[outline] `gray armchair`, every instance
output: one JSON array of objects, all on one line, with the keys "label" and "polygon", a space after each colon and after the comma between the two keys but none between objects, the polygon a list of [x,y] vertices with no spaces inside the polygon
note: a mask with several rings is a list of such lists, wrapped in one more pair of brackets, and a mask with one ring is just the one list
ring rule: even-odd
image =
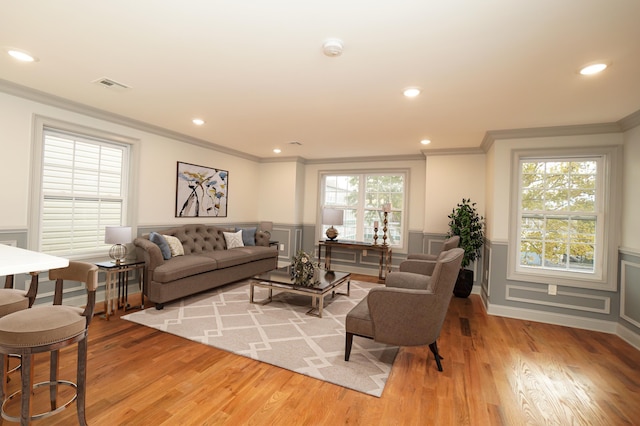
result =
[{"label": "gray armchair", "polygon": [[444,253],[459,246],[460,238],[459,236],[452,236],[444,241],[443,244],[442,249],[439,254],[424,254],[420,253],[408,254],[407,259],[399,265],[399,272],[411,272],[426,275],[432,275],[435,264],[439,257]]},{"label": "gray armchair", "polygon": [[409,272],[394,272],[389,274],[386,280],[386,286],[373,288],[365,298],[347,314],[345,325],[346,335],[345,362],[349,360],[354,336],[369,338],[382,343],[400,346],[417,346],[428,345],[434,355],[438,370],[443,371],[436,342],[446,315],[461,264],[464,250],[460,248],[454,248],[440,254],[434,265],[432,275],[428,276]]}]

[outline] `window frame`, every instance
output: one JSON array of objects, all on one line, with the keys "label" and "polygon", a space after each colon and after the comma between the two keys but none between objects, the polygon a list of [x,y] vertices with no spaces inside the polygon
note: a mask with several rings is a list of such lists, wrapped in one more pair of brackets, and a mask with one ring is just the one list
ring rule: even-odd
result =
[{"label": "window frame", "polygon": [[[88,141],[95,141],[100,144],[111,144],[124,148],[122,184],[122,214],[121,225],[131,226],[135,221],[135,213],[129,200],[136,199],[136,187],[133,183],[135,174],[134,161],[138,147],[137,139],[89,127],[41,116],[35,116],[32,146],[31,181],[31,191],[29,211],[29,233],[28,244],[31,249],[41,251],[41,235],[44,194],[42,185],[43,173],[44,141],[46,131],[78,138]],[[103,244],[89,250],[83,250],[65,254],[56,254],[73,260],[94,259],[108,256],[109,244]]]},{"label": "window frame", "polygon": [[[512,280],[611,291],[617,291],[617,252],[619,241],[621,170],[622,163],[621,154],[622,149],[618,146],[591,147],[548,149],[530,149],[516,150],[512,151],[511,174],[509,245],[507,279]],[[526,160],[551,161],[574,160],[587,160],[598,159],[596,215],[603,220],[596,231],[596,247],[600,248],[594,261],[594,273],[520,267],[520,210],[522,189],[521,170],[521,161]]]},{"label": "window frame", "polygon": [[[408,243],[407,205],[408,201],[410,169],[364,169],[362,170],[328,170],[319,172],[319,192],[318,209],[316,221],[317,225],[317,237],[321,240],[325,239],[325,230],[322,225],[322,212],[325,207],[325,196],[326,178],[330,176],[360,176],[360,185],[363,190],[366,186],[366,180],[367,176],[394,175],[403,177],[404,184],[403,193],[403,205],[400,207],[391,205],[393,214],[401,214],[400,219],[402,224],[400,228],[401,235],[400,244],[389,245],[396,251],[402,252],[405,251]],[[364,191],[359,195],[358,206],[356,210],[363,213],[369,210],[375,210],[364,207]],[[381,246],[383,237],[383,224],[380,220],[377,236],[378,235],[377,243]],[[326,205],[327,208],[336,208],[340,209],[345,206]],[[356,224],[360,229],[364,235],[364,225]],[[377,210],[382,211],[382,206]]]}]

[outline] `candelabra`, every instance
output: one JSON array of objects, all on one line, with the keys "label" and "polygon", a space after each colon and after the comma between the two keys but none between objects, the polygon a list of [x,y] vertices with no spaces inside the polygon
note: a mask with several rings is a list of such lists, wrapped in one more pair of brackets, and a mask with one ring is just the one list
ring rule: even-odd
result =
[{"label": "candelabra", "polygon": [[384,213],[383,226],[383,246],[387,246],[388,245],[386,241],[388,237],[387,236],[387,232],[388,216],[388,212],[385,211]]},{"label": "candelabra", "polygon": [[378,227],[376,224],[374,227],[374,235],[373,237],[374,243],[372,244],[377,245],[377,241],[378,237],[377,233],[378,231]]}]

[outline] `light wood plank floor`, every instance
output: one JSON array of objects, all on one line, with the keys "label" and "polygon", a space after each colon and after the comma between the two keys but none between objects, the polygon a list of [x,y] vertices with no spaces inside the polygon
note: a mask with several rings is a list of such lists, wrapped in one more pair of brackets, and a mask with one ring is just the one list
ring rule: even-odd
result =
[{"label": "light wood plank floor", "polygon": [[[109,321],[96,317],[90,327],[87,419],[90,425],[343,425],[609,425],[640,424],[640,352],[614,335],[486,315],[479,297],[474,295],[467,299],[453,298],[438,344],[443,356],[444,372],[439,373],[427,347],[401,349],[382,397],[376,398],[125,321],[116,316]],[[75,423],[75,403],[60,414],[35,424],[66,425]],[[61,375],[75,380],[75,348],[63,351]],[[37,357],[36,373],[43,381],[47,363],[45,357]],[[8,384],[11,391],[18,386],[18,376]],[[361,280],[374,281],[374,277],[356,276]]]}]

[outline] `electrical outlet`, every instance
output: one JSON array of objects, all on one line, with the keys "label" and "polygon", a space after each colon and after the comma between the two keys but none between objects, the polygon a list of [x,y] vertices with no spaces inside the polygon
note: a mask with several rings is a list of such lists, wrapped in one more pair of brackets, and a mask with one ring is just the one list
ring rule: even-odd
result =
[{"label": "electrical outlet", "polygon": [[548,287],[548,294],[551,295],[557,295],[557,285],[553,284],[549,284]]},{"label": "electrical outlet", "polygon": [[280,251],[284,251],[284,247],[285,247],[283,243],[279,245],[279,249]]}]

